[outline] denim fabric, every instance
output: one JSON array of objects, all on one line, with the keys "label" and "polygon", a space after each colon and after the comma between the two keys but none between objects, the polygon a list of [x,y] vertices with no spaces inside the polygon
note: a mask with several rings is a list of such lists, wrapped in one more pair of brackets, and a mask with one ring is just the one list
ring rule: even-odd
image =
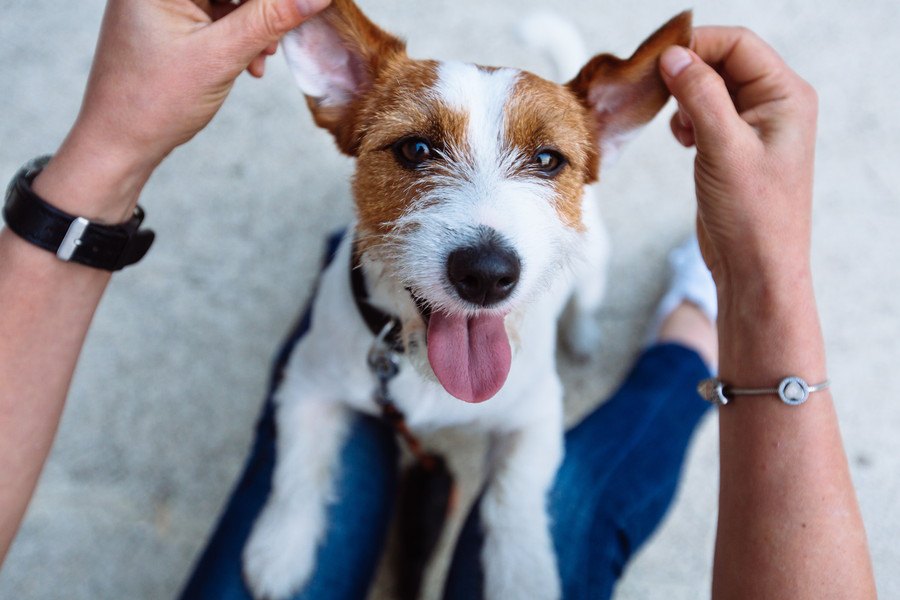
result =
[{"label": "denim fabric", "polygon": [[[680,346],[666,345],[647,349],[616,394],[566,435],[566,455],[550,497],[549,507],[560,572],[567,600],[608,598],[629,557],[654,531],[672,500],[690,435],[707,407],[694,390],[697,382],[709,373],[696,353]],[[316,571],[297,599],[358,600],[365,598],[386,539],[396,484],[397,451],[392,431],[374,418],[357,417],[342,453],[336,500],[328,509],[328,529],[317,554]],[[307,310],[285,343],[274,364],[267,401],[257,427],[256,440],[240,480],[181,597],[187,600],[202,599],[233,600],[250,598],[241,575],[241,553],[254,521],[269,494],[275,457],[275,424],[272,397],[294,345],[308,331],[311,313]],[[459,539],[445,595],[448,600],[481,598],[480,533],[476,508],[469,516]],[[329,240],[327,260],[333,257],[340,235]]]},{"label": "denim fabric", "polygon": [[[326,542],[318,549],[316,563],[319,567],[297,600],[324,598],[339,600],[359,600],[363,598],[376,569],[386,537],[391,514],[393,492],[396,486],[398,455],[392,431],[376,419],[360,415],[352,425],[341,458],[341,469],[336,486],[339,500],[329,508]],[[269,495],[275,460],[275,412],[272,397],[280,381],[293,348],[309,329],[312,312],[307,308],[283,345],[274,362],[266,403],[257,425],[256,438],[242,476],[223,513],[181,596],[185,599],[247,600],[251,598],[242,579],[241,554],[255,520]],[[331,261],[343,234],[337,233],[328,240],[323,268]]]},{"label": "denim fabric", "polygon": [[[549,498],[552,533],[565,600],[600,600],[611,597],[614,586],[630,557],[647,539],[660,523],[674,496],[686,450],[693,430],[709,406],[696,392],[697,381],[709,376],[708,368],[694,351],[674,344],[665,344],[646,349],[623,384],[613,396],[566,434],[564,459]],[[445,591],[445,600],[474,600],[482,597],[482,575],[479,550],[483,539],[476,506],[469,515],[458,540]]]}]

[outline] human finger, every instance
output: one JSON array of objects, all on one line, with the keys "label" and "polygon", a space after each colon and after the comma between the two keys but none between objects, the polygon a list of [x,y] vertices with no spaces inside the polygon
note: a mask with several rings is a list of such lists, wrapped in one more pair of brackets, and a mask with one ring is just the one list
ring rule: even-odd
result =
[{"label": "human finger", "polygon": [[750,83],[770,73],[788,69],[778,53],[751,30],[741,27],[703,26],[694,29],[692,38],[691,49],[706,63],[719,68],[738,86]]},{"label": "human finger", "polygon": [[207,33],[215,37],[214,44],[225,57],[239,64],[249,65],[255,57],[273,44],[278,42],[283,35],[326,7],[331,0],[249,0],[207,28]]},{"label": "human finger", "polygon": [[257,78],[261,78],[264,74],[266,58],[275,54],[277,50],[278,44],[276,43],[272,43],[253,59],[247,69],[250,74]]},{"label": "human finger", "polygon": [[670,127],[673,135],[679,143],[686,147],[692,147],[695,143],[693,128],[685,126],[678,111],[672,117],[670,121]]},{"label": "human finger", "polygon": [[749,110],[759,105],[782,99],[790,94],[795,75],[774,49],[750,30],[740,27],[700,27],[695,30],[692,42],[692,48],[700,58],[717,70],[726,82],[739,112]]},{"label": "human finger", "polygon": [[664,51],[660,59],[660,70],[664,81],[679,104],[679,110],[686,114],[690,119],[696,142],[702,147],[708,145],[712,148],[722,146],[739,134],[740,130],[746,126],[737,112],[731,97],[721,76],[692,51],[678,46],[672,46]]},{"label": "human finger", "polygon": [[258,78],[263,77],[265,70],[265,62],[266,58],[267,58],[265,54],[260,54],[255,57],[248,66],[247,70],[253,77]]}]

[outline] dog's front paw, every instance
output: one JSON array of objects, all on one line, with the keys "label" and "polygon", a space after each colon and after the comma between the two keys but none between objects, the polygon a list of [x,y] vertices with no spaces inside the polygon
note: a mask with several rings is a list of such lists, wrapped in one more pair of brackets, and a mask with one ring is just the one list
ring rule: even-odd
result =
[{"label": "dog's front paw", "polygon": [[485,527],[485,539],[482,551],[482,563],[484,570],[485,597],[489,600],[523,599],[536,600],[558,600],[561,596],[561,587],[554,552],[545,514],[540,508],[530,514],[518,513],[520,518],[515,517],[510,513],[519,511],[509,511],[498,519],[492,517],[498,516],[497,511],[503,510],[502,506],[490,507],[491,501],[486,497],[487,502],[482,505],[482,516]]},{"label": "dog's front paw", "polygon": [[294,594],[308,581],[313,569],[319,530],[313,518],[297,510],[291,511],[283,506],[267,506],[257,521],[243,553],[243,565],[244,577],[255,599],[282,600]]},{"label": "dog's front paw", "polygon": [[482,557],[484,572],[485,597],[489,600],[503,600],[517,598],[533,600],[558,600],[561,596],[560,581],[552,551],[543,544],[541,548],[523,546],[524,541],[516,539],[501,539],[507,536],[490,535],[486,537]]}]

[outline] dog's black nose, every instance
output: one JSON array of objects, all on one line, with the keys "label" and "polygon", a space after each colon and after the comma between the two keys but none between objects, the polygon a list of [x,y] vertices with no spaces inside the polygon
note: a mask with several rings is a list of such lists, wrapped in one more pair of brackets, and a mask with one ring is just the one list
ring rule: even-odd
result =
[{"label": "dog's black nose", "polygon": [[517,253],[508,246],[496,232],[491,232],[473,245],[458,248],[451,252],[447,261],[447,272],[449,280],[462,299],[481,306],[489,306],[503,300],[509,296],[517,284],[521,269],[521,263]]}]

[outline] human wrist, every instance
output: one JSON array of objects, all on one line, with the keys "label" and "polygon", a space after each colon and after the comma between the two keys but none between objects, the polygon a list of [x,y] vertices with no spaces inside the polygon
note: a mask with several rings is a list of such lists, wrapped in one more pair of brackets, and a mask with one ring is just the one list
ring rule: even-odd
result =
[{"label": "human wrist", "polygon": [[757,387],[776,383],[786,376],[791,375],[802,377],[810,383],[817,383],[827,378],[824,347],[810,270],[798,267],[793,273],[783,278],[762,277],[719,286],[719,313],[717,323],[720,346],[719,376],[724,381],[737,387]]},{"label": "human wrist", "polygon": [[137,150],[107,142],[86,127],[76,124],[55,155],[33,182],[32,187],[36,194],[55,207],[69,214],[85,217],[94,222],[106,224],[118,224],[130,218],[137,204],[139,196],[146,182],[161,159],[143,155]]}]

